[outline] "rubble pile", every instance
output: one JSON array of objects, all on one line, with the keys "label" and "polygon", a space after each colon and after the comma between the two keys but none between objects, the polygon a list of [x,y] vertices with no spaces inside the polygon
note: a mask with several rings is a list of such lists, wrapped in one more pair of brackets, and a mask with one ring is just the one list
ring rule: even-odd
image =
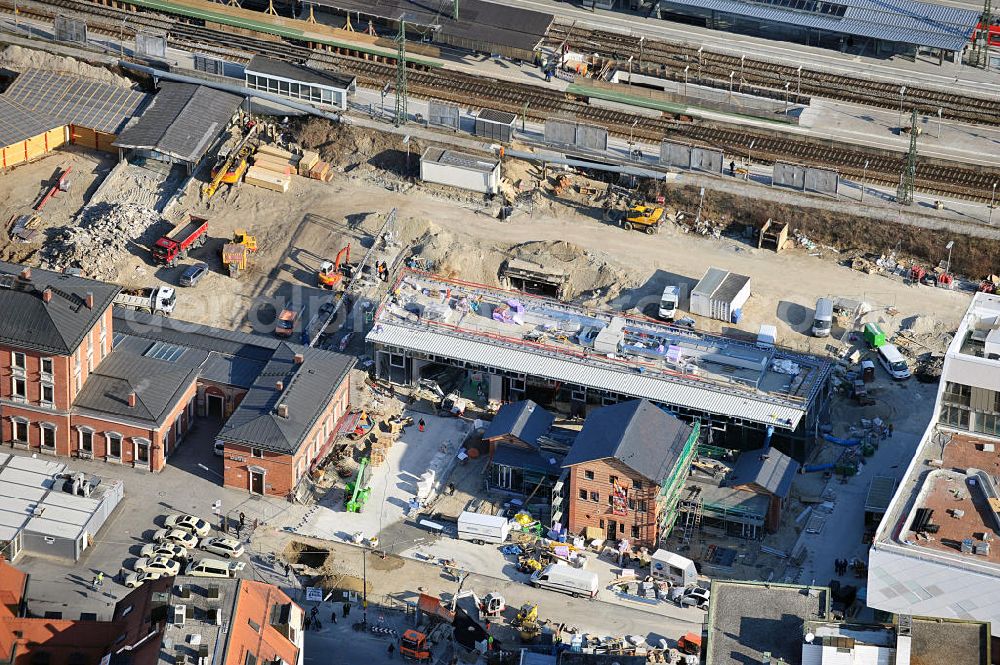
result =
[{"label": "rubble pile", "polygon": [[82,211],[75,225],[50,229],[50,240],[42,250],[41,268],[61,271],[67,268],[77,268],[85,275],[99,279],[114,281],[119,278],[123,255],[128,253],[135,240],[142,237],[163,220],[160,214],[148,208],[132,203],[102,203],[89,206]]}]

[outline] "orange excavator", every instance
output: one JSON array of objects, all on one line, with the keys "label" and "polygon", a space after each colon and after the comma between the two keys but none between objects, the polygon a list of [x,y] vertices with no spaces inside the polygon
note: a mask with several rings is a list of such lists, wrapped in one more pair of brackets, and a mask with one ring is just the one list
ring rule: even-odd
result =
[{"label": "orange excavator", "polygon": [[319,288],[328,289],[335,289],[340,285],[343,280],[344,275],[342,268],[349,265],[350,257],[350,243],[338,252],[334,262],[326,261],[322,262],[317,272],[317,284]]}]

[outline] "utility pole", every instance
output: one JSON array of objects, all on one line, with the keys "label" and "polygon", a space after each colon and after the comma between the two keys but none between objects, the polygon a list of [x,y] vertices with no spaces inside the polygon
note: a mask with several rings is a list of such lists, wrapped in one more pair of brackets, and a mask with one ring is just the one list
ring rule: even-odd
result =
[{"label": "utility pole", "polygon": [[984,68],[988,68],[989,64],[989,41],[990,37],[989,32],[992,21],[992,7],[991,0],[984,0],[983,12],[980,18],[979,25],[976,36],[973,42],[973,52],[972,65]]},{"label": "utility pole", "polygon": [[913,201],[917,158],[917,140],[918,126],[917,128],[918,117],[916,108],[913,108],[911,116],[910,144],[896,197],[897,201],[900,205],[912,205]]},{"label": "utility pole", "polygon": [[407,83],[405,21],[401,16],[399,32],[396,39],[398,44],[397,55],[396,89],[395,110],[394,125],[399,126],[406,124],[408,116],[407,105]]}]

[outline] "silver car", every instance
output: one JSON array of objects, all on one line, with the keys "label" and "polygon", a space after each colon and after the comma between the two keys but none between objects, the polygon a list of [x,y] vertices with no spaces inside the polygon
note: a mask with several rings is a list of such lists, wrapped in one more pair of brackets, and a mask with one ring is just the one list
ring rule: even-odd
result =
[{"label": "silver car", "polygon": [[210,538],[202,539],[200,546],[202,550],[228,558],[238,558],[243,556],[245,550],[243,544],[236,539],[224,537],[214,537]]}]

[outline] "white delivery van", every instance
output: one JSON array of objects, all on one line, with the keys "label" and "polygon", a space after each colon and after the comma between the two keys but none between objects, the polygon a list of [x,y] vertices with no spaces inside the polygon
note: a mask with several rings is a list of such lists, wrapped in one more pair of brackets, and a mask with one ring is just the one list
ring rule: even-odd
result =
[{"label": "white delivery van", "polygon": [[229,562],[213,559],[203,559],[190,563],[185,569],[184,574],[190,576],[204,577],[225,578],[235,577],[236,572],[241,570],[246,566],[245,562]]},{"label": "white delivery van", "polygon": [[510,523],[506,517],[463,511],[457,521],[458,539],[471,541],[477,544],[491,543],[500,544],[507,540],[510,530]]},{"label": "white delivery van", "polygon": [[892,378],[900,380],[906,379],[910,377],[911,373],[905,359],[895,345],[887,343],[878,348],[877,353],[879,361]]},{"label": "white delivery van", "polygon": [[658,309],[658,316],[661,320],[672,321],[675,319],[680,297],[680,288],[675,285],[667,285],[663,291]]},{"label": "white delivery van", "polygon": [[825,337],[831,335],[834,309],[834,305],[833,301],[827,298],[819,298],[816,303],[815,307],[814,320],[812,327],[812,334],[817,337]]},{"label": "white delivery van", "polygon": [[655,580],[669,581],[674,586],[685,588],[697,583],[698,575],[695,563],[691,560],[678,554],[662,549],[658,549],[652,554],[650,562],[650,575]]},{"label": "white delivery van", "polygon": [[530,579],[531,585],[537,588],[543,588],[568,593],[575,597],[585,597],[592,598],[597,595],[599,584],[598,577],[596,573],[560,564],[550,564],[541,570],[534,573]]}]

